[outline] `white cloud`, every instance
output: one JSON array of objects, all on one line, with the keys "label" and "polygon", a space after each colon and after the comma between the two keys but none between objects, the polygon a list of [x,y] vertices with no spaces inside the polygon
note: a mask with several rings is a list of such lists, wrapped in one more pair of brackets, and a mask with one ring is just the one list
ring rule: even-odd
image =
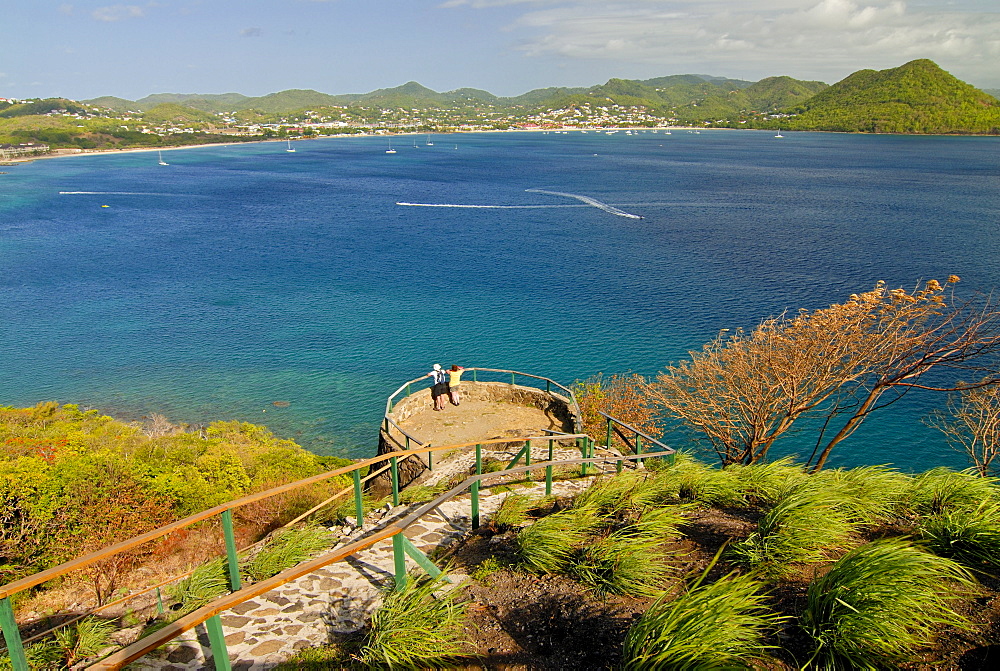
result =
[{"label": "white cloud", "polygon": [[92,17],[100,21],[109,22],[114,22],[132,18],[139,18],[145,16],[145,11],[142,7],[135,5],[114,5],[97,8],[91,13]]},{"label": "white cloud", "polygon": [[508,28],[523,35],[516,48],[531,57],[555,56],[572,60],[605,60],[654,66],[666,74],[694,68],[714,68],[717,74],[781,74],[834,81],[857,69],[890,67],[917,58],[932,58],[962,78],[995,79],[996,62],[1000,61],[1000,13],[983,11],[981,2],[927,0],[914,8],[899,0],[642,0],[451,0],[441,6],[478,8],[507,6],[513,22]]}]

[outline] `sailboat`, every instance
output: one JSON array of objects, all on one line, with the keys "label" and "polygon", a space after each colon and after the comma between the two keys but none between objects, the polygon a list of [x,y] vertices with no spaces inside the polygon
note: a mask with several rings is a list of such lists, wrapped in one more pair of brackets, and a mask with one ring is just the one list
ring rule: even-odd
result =
[{"label": "sailboat", "polygon": [[427,136],[426,146],[434,146],[434,144],[432,140],[431,141],[431,136],[429,133]]},{"label": "sailboat", "polygon": [[286,151],[294,153],[296,150],[290,146],[290,139],[287,139],[287,147]]},{"label": "sailboat", "polygon": [[419,147],[416,142],[415,138],[413,138],[413,148],[419,148]]},{"label": "sailboat", "polygon": [[777,138],[781,138],[785,137],[780,133],[780,129],[779,127],[777,134],[773,137]]},{"label": "sailboat", "polygon": [[391,142],[391,138],[389,138],[388,143],[389,148],[388,149],[385,153],[390,154],[395,154],[396,152],[397,151],[392,148]]},{"label": "sailboat", "polygon": [[159,165],[165,166],[170,165],[164,161],[162,157],[162,151],[158,149],[159,158],[159,162],[158,160]]}]

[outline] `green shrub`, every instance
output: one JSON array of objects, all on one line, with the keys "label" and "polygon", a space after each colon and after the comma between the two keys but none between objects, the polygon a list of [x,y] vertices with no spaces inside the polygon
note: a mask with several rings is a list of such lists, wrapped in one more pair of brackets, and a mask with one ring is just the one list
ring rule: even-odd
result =
[{"label": "green shrub", "polygon": [[974,583],[969,573],[954,561],[933,555],[903,540],[891,539],[871,543],[852,550],[841,558],[827,574],[814,581],[808,589],[806,608],[802,616],[802,626],[814,643],[813,661],[819,668],[842,669],[852,668],[869,669],[895,666],[908,660],[913,649],[930,643],[931,636],[938,627],[946,625],[968,628],[968,620],[950,608],[962,591],[970,589]]},{"label": "green shrub", "polygon": [[731,546],[730,555],[737,563],[760,570],[771,577],[781,577],[789,571],[788,563],[806,563],[819,561],[828,557],[830,552],[843,548],[856,525],[851,521],[844,498],[836,490],[820,486],[818,481],[805,480],[791,488],[759,521],[757,530],[746,539]]},{"label": "green shrub", "polygon": [[536,507],[541,501],[540,497],[523,494],[515,494],[511,493],[506,496],[500,506],[490,519],[492,524],[500,529],[512,529],[520,527],[527,519],[529,511]]},{"label": "green shrub", "polygon": [[443,586],[442,580],[411,579],[403,590],[387,592],[381,605],[372,616],[370,629],[359,655],[360,662],[370,667],[407,668],[435,668],[443,666],[463,655],[466,644],[463,635],[464,606],[456,597],[458,590],[452,590],[446,594],[434,593]]},{"label": "green shrub", "polygon": [[986,501],[974,508],[949,508],[940,513],[924,518],[919,525],[919,533],[928,543],[928,547],[937,555],[953,558],[971,568],[984,570],[1000,566],[1000,504],[994,501]]},{"label": "green shrub", "polygon": [[656,471],[653,476],[660,494],[658,498],[659,502],[680,501],[693,501],[707,505],[742,506],[746,504],[743,486],[729,470],[724,470],[708,466],[686,454],[680,452],[676,457],[674,465]]},{"label": "green shrub", "polygon": [[677,670],[746,669],[763,656],[766,647],[763,643],[765,632],[779,625],[783,618],[768,612],[760,583],[750,577],[730,574],[711,584],[703,585],[707,571],[692,583],[686,593],[672,600],[662,596],[636,621],[627,633],[623,653],[623,668],[632,670],[663,669]]},{"label": "green shrub", "polygon": [[574,499],[574,508],[590,510],[595,514],[605,516],[627,515],[632,512],[639,512],[655,504],[662,496],[656,480],[641,472],[624,472],[614,476],[600,478]]}]

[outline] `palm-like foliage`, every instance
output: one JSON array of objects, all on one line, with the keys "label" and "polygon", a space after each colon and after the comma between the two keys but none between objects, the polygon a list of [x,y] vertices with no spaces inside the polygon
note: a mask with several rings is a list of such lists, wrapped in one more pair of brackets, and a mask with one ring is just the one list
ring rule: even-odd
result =
[{"label": "palm-like foliage", "polygon": [[943,625],[967,627],[967,620],[950,608],[958,593],[974,584],[970,574],[954,561],[933,555],[903,540],[891,539],[868,544],[852,550],[839,560],[828,573],[812,583],[808,590],[807,605],[802,617],[802,626],[815,643],[814,661],[819,669],[875,669],[905,661],[913,649],[928,643],[935,629]]},{"label": "palm-like foliage", "polygon": [[386,593],[382,604],[372,616],[370,629],[359,655],[360,661],[367,666],[379,668],[437,668],[448,665],[448,661],[462,655],[464,651],[463,624],[465,607],[454,597],[459,590],[435,594],[442,586],[442,580],[411,580],[403,590]]},{"label": "palm-like foliage", "polygon": [[956,559],[971,568],[983,570],[1000,566],[1000,503],[993,501],[986,501],[974,508],[951,508],[922,520],[919,527],[920,534],[928,542],[928,546],[935,554]]},{"label": "palm-like foliage", "polygon": [[738,563],[755,568],[772,577],[780,577],[787,572],[789,563],[806,563],[824,560],[832,550],[842,549],[856,526],[846,509],[845,501],[838,491],[820,486],[818,481],[807,480],[792,487],[759,521],[757,530],[743,541],[731,546],[730,555]]},{"label": "palm-like foliage", "polygon": [[666,600],[665,595],[655,602],[631,628],[626,637],[623,654],[624,668],[632,670],[665,669],[676,670],[745,669],[762,656],[766,648],[763,643],[764,633],[781,622],[782,618],[768,611],[760,583],[750,577],[730,574],[711,584],[703,585],[707,571],[690,586],[686,593],[671,601]]}]

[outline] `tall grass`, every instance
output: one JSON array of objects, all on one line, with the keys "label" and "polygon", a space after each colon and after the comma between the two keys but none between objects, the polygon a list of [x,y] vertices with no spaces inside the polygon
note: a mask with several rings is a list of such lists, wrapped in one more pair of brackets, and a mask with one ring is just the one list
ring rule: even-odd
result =
[{"label": "tall grass", "polygon": [[818,482],[806,480],[790,488],[778,502],[759,521],[757,530],[746,539],[731,546],[729,554],[735,562],[760,571],[771,578],[783,577],[790,570],[789,563],[810,563],[826,559],[831,551],[843,549],[856,526],[846,509],[845,501],[838,491],[820,486]]},{"label": "tall grass", "polygon": [[736,465],[729,466],[725,469],[740,485],[749,503],[771,505],[777,502],[781,497],[791,486],[800,482],[808,477],[801,465],[795,463],[793,457],[786,457],[772,462],[755,464],[746,466]]},{"label": "tall grass", "polygon": [[812,476],[818,486],[828,487],[839,492],[848,502],[850,516],[861,524],[871,525],[892,520],[899,516],[904,502],[913,485],[913,477],[884,466],[867,466],[850,469],[838,469],[823,471]]},{"label": "tall grass", "polygon": [[605,516],[622,516],[641,511],[656,504],[662,494],[656,480],[645,473],[630,473],[626,472],[615,476],[602,478],[576,497],[573,508],[591,510],[595,514]]},{"label": "tall grass", "polygon": [[955,471],[939,466],[916,476],[903,502],[911,511],[919,515],[934,515],[949,509],[976,506],[985,501],[992,500],[1000,500],[1000,490],[997,479],[980,477],[974,469]]},{"label": "tall grass", "polygon": [[543,573],[556,573],[565,570],[570,564],[576,551],[586,542],[592,531],[602,525],[605,520],[586,510],[571,509],[549,515],[520,531],[516,539],[523,564],[531,570]]},{"label": "tall grass", "polygon": [[329,547],[333,540],[331,534],[324,528],[313,526],[307,526],[299,529],[285,529],[274,534],[259,551],[241,565],[241,573],[254,582],[269,578],[310,558],[317,553]]},{"label": "tall grass", "polygon": [[919,532],[927,542],[929,547],[935,554],[952,558],[974,569],[984,570],[1000,567],[1000,503],[993,501],[985,501],[977,507],[949,508],[940,513],[924,518],[919,525]]},{"label": "tall grass", "polygon": [[678,671],[720,669],[746,669],[763,656],[766,648],[763,643],[765,633],[779,624],[784,619],[768,611],[760,583],[749,576],[728,575],[711,584],[704,584],[707,570],[691,584],[687,592],[671,601],[662,596],[633,624],[626,636],[623,653],[623,667],[630,670],[669,669]]},{"label": "tall grass", "polygon": [[180,581],[175,585],[168,589],[168,593],[181,604],[181,609],[185,611],[193,610],[209,603],[229,591],[229,586],[226,557],[218,557],[197,567],[190,576]]},{"label": "tall grass", "polygon": [[871,669],[892,666],[907,661],[914,648],[929,644],[934,630],[945,625],[968,628],[968,621],[950,607],[964,590],[970,590],[975,583],[970,574],[956,562],[933,555],[903,540],[891,539],[871,543],[852,550],[842,557],[827,574],[814,581],[808,589],[806,608],[802,616],[802,627],[815,643],[812,661],[820,668],[839,669]]},{"label": "tall grass", "polygon": [[495,526],[501,529],[512,529],[520,527],[528,518],[528,512],[540,504],[542,498],[526,494],[511,494],[506,496],[498,509],[491,517],[490,522]]},{"label": "tall grass", "polygon": [[662,543],[661,535],[657,532],[636,529],[629,526],[582,546],[573,558],[569,569],[572,576],[598,593],[623,594],[634,596],[652,596],[660,592],[663,583],[669,574],[670,569],[663,556],[656,550]]},{"label": "tall grass", "polygon": [[654,480],[660,493],[658,500],[662,502],[675,501],[691,501],[708,505],[741,506],[747,503],[742,485],[732,472],[708,466],[688,455],[681,453],[676,456],[674,465],[659,469],[654,474]]},{"label": "tall grass", "polygon": [[456,597],[458,589],[444,594],[437,592],[444,585],[441,579],[410,579],[403,590],[387,592],[381,605],[372,615],[370,628],[358,657],[365,666],[379,668],[442,668],[464,654],[466,644],[463,635],[463,623],[465,607]]},{"label": "tall grass", "polygon": [[[114,622],[92,617],[87,617],[70,626],[60,629],[53,633],[53,637],[25,647],[25,655],[29,668],[35,671],[45,671],[70,668],[96,656],[110,644],[111,636],[117,628]],[[0,653],[0,671],[6,671],[13,668],[5,648]]]}]

